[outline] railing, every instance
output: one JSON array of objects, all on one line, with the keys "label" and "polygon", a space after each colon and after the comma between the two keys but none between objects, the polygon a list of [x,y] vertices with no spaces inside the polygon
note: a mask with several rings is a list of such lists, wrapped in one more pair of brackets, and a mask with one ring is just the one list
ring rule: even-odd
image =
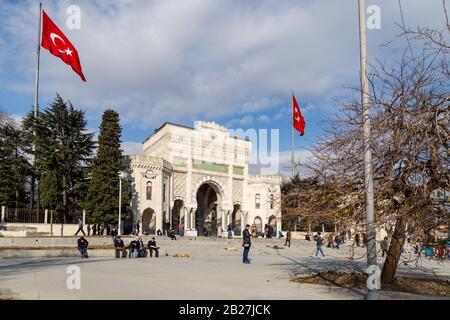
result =
[{"label": "railing", "polygon": [[[15,223],[45,223],[45,210],[41,208],[38,209],[36,208],[31,209],[27,207],[6,207],[5,210],[4,222]],[[73,223],[77,223],[78,219],[83,219],[83,214],[82,210],[73,210],[66,213],[65,222],[68,224]],[[57,215],[55,210],[53,210],[53,223],[60,223],[64,221],[62,215]],[[51,223],[51,212],[52,211],[48,210],[47,215],[47,223]]]}]

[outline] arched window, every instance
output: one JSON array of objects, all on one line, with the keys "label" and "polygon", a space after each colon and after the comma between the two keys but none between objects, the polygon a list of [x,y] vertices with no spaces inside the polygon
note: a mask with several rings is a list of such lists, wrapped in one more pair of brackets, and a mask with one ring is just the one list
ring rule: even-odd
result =
[{"label": "arched window", "polygon": [[146,185],[146,198],[147,200],[151,200],[152,198],[152,182],[148,181]]},{"label": "arched window", "polygon": [[260,209],[260,194],[256,194],[255,197],[255,207],[256,209]]},{"label": "arched window", "polygon": [[270,196],[270,209],[274,209],[274,196],[272,193]]}]

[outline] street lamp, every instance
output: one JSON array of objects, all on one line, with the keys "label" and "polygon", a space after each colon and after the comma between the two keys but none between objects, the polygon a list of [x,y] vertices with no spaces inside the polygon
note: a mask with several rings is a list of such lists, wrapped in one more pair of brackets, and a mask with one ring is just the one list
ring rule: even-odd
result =
[{"label": "street lamp", "polygon": [[121,171],[119,173],[119,209],[118,226],[118,235],[122,235],[121,228],[121,209],[122,203],[121,199],[122,195],[122,180],[124,177],[124,173],[125,172]]}]

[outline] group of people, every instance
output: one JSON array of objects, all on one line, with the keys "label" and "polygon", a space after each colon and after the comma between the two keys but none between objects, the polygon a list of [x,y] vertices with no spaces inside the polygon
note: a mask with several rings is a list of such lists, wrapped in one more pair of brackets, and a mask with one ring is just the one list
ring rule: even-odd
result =
[{"label": "group of people", "polygon": [[[87,236],[93,236],[100,235],[98,236],[105,235],[111,235],[115,227],[110,224],[106,224],[106,223],[102,224],[98,223],[100,224],[95,224],[91,227],[89,223],[86,228],[87,232]],[[78,228],[75,234],[73,235],[77,236],[80,232],[85,236],[86,236],[86,232],[84,230],[84,225],[81,219],[78,219]]]},{"label": "group of people", "polygon": [[[159,257],[159,248],[154,237],[147,242],[147,247],[145,246],[141,236],[137,239],[138,240],[134,239],[126,246],[121,236],[116,234],[113,238],[113,242],[115,250],[115,258],[127,258],[127,248],[128,250],[128,257],[130,258],[147,257],[147,248],[150,253],[150,257],[153,257],[153,253],[155,253],[155,257]],[[81,258],[88,258],[88,251],[89,242],[82,235],[77,241],[77,247],[81,255]]]},{"label": "group of people", "polygon": [[124,242],[121,238],[121,236],[117,236],[117,238],[114,244],[115,248],[115,254],[116,258],[127,258],[126,249],[128,249],[128,258],[132,258],[145,257],[147,256],[147,248],[149,252],[151,258],[155,252],[155,257],[159,257],[159,248],[156,244],[156,241],[154,237],[147,242],[147,247],[145,246],[141,236],[136,240],[131,241],[127,247]]}]

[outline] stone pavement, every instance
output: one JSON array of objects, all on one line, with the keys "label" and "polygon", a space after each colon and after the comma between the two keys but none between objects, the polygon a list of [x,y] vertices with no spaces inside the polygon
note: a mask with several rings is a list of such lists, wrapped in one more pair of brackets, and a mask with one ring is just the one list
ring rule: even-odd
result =
[{"label": "stone pavement", "polygon": [[[251,251],[252,265],[241,264],[241,250],[214,255],[202,255],[198,249],[190,258],[179,258],[169,257],[132,259],[94,258],[87,259],[71,258],[10,259],[0,259],[0,294],[9,294],[19,299],[239,299],[364,299],[364,292],[354,290],[290,282],[294,275],[316,272],[323,270],[352,270],[365,271],[364,249],[357,248],[356,260],[350,262],[348,258],[348,246],[338,250],[325,249],[326,259],[318,259],[311,257],[314,247],[312,242],[297,242],[290,248],[275,246],[269,242],[259,243],[262,248],[267,248],[271,254],[262,254],[266,251]],[[450,263],[440,263],[424,261],[424,266],[428,273],[417,270],[413,264],[402,265],[399,270],[399,274],[424,275],[432,276],[432,270],[442,277],[450,280]],[[70,290],[66,288],[67,268],[71,265],[78,265],[81,271],[81,290]],[[384,299],[419,299],[434,298],[400,293],[385,292],[380,296]]]}]

